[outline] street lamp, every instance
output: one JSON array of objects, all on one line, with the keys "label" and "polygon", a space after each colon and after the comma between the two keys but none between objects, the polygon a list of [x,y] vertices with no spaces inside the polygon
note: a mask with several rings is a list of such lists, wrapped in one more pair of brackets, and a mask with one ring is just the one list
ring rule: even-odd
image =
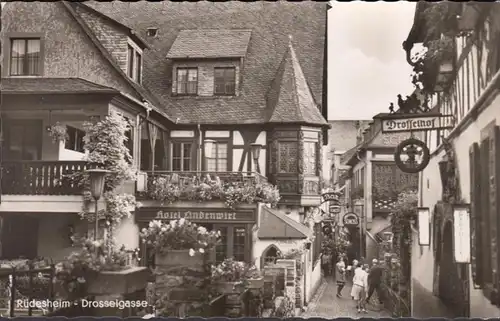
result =
[{"label": "street lamp", "polygon": [[255,163],[257,173],[261,174],[260,173],[260,169],[259,162],[260,154],[262,147],[262,145],[257,143],[252,143],[251,146],[251,151],[253,159]]},{"label": "street lamp", "polygon": [[98,228],[98,222],[99,224],[98,215],[98,201],[101,197],[104,189],[105,177],[110,171],[103,169],[90,169],[86,171],[89,173],[90,187],[91,196],[92,196],[95,202],[95,219],[94,236],[94,240],[97,240]]}]

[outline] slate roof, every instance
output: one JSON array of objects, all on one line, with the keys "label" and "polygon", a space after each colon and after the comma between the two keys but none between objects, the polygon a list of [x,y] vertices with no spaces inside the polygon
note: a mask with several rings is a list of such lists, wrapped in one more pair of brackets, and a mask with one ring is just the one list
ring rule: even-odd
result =
[{"label": "slate roof", "polygon": [[97,15],[105,20],[111,24],[124,31],[124,33],[128,35],[141,49],[149,48],[149,46],[147,42],[131,28],[117,21],[106,15],[105,15],[98,11],[82,3],[78,3],[76,1],[73,5],[82,7],[83,8]]},{"label": "slate roof", "polygon": [[288,47],[283,57],[276,76],[267,95],[267,106],[271,114],[268,121],[272,123],[303,123],[323,125],[327,124],[320,111],[312,95],[292,44],[292,39],[290,38]]},{"label": "slate roof", "polygon": [[262,213],[260,226],[257,235],[259,239],[280,239],[287,238],[304,239],[313,235],[313,232],[306,226],[294,220],[283,213],[272,209],[268,207],[262,207]]},{"label": "slate roof", "polygon": [[[153,26],[158,29],[157,37],[149,39],[151,50],[147,50],[144,55],[144,85],[158,98],[167,113],[178,120],[178,124],[256,124],[265,123],[270,118],[266,96],[275,77],[288,45],[288,35],[292,35],[296,55],[315,101],[321,103],[323,86],[323,65],[325,38],[327,3],[304,2],[298,3],[256,1],[258,2],[181,2],[103,2],[89,1],[85,4],[136,30],[142,35],[146,35],[147,29]],[[231,97],[172,97],[172,61],[166,58],[173,46],[182,30],[244,29],[252,31],[242,69],[242,79],[239,96]]]},{"label": "slate roof", "polygon": [[172,46],[167,54],[167,58],[171,59],[192,58],[212,58],[245,57],[250,39],[251,35],[251,30],[231,29],[192,29],[190,30],[181,30]]},{"label": "slate roof", "polygon": [[2,94],[67,94],[90,93],[97,93],[119,94],[119,92],[115,89],[97,84],[80,78],[2,78],[0,84],[0,89]]}]

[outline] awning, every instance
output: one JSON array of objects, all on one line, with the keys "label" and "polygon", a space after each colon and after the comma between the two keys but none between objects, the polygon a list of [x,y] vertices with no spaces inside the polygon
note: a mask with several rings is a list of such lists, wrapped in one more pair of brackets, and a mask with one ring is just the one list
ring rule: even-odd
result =
[{"label": "awning", "polygon": [[259,231],[257,235],[259,239],[304,239],[313,236],[313,231],[306,226],[294,220],[283,213],[277,210],[266,207],[263,207]]}]

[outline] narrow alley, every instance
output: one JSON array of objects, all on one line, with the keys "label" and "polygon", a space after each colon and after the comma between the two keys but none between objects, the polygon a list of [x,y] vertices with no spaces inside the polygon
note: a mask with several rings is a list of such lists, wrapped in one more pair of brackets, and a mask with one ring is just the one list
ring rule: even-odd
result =
[{"label": "narrow alley", "polygon": [[[367,313],[359,313],[356,311],[355,302],[350,298],[351,284],[347,283],[342,292],[343,296],[342,298],[336,298],[336,292],[337,288],[335,280],[332,278],[326,278],[318,290],[316,296],[312,299],[306,312],[301,315],[301,317],[308,318],[314,317],[331,318],[343,317],[360,318],[373,317],[371,318],[391,317],[390,313],[381,308],[375,306],[371,304],[367,304]],[[375,302],[375,297],[371,300]]]}]

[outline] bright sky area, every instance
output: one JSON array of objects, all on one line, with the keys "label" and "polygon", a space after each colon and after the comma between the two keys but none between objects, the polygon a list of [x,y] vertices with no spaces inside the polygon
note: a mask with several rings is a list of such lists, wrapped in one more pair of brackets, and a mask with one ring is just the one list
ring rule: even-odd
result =
[{"label": "bright sky area", "polygon": [[398,93],[402,93],[403,97],[410,94],[414,89],[410,78],[411,68],[406,61],[405,54],[402,48],[402,43],[407,37],[413,22],[415,3],[403,1],[393,2],[338,2],[332,1],[328,16],[328,104],[330,120],[347,119],[371,119],[376,113],[387,112],[390,102],[396,103]]}]

